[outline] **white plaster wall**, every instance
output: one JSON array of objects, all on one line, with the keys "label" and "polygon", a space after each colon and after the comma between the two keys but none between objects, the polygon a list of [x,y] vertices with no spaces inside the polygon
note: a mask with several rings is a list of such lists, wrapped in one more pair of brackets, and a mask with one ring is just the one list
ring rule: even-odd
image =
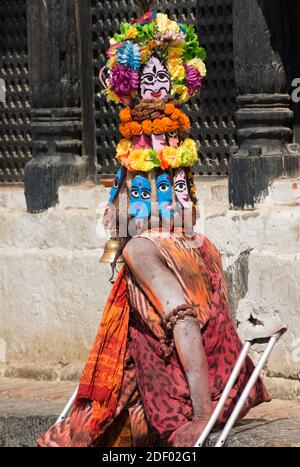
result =
[{"label": "white plaster wall", "polygon": [[[44,213],[33,215],[26,212],[23,188],[0,188],[0,370],[6,362],[6,374],[53,378],[74,377],[78,375],[97,330],[105,301],[111,287],[109,281],[110,267],[99,263],[105,238],[100,236],[97,227],[100,215],[99,206],[107,200],[108,190],[90,183],[86,183],[73,187],[62,187],[59,192],[60,204]],[[241,337],[253,323],[253,318],[267,327],[272,319],[283,319],[289,326],[289,331],[277,346],[270,360],[267,371],[269,376],[276,377],[280,387],[292,387],[288,392],[295,394],[298,390],[300,365],[300,180],[279,180],[274,183],[267,198],[252,211],[233,211],[229,209],[227,179],[201,178],[197,185],[199,199],[202,206],[204,233],[220,248],[225,268],[233,271],[245,251],[249,274],[245,279],[246,293],[239,300],[235,313]],[[285,378],[290,378],[289,385],[284,386]]]}]

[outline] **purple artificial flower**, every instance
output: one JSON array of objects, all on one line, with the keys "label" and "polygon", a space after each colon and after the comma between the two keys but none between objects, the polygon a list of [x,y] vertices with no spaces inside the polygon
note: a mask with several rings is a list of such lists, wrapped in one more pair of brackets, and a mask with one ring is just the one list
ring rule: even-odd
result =
[{"label": "purple artificial flower", "polygon": [[134,91],[138,89],[139,83],[139,74],[128,66],[121,64],[117,64],[111,71],[111,78],[109,79],[109,83],[111,88],[117,95],[122,96],[128,96]]},{"label": "purple artificial flower", "polygon": [[199,70],[192,66],[187,65],[185,66],[186,72],[186,78],[188,86],[188,92],[191,97],[194,94],[200,89],[201,85],[202,77],[199,71]]}]

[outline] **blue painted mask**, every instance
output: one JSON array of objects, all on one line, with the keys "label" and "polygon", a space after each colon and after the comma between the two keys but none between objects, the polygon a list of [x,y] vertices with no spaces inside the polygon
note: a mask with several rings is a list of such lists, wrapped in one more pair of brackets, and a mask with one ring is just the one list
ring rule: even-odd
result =
[{"label": "blue painted mask", "polygon": [[151,187],[150,183],[146,177],[139,175],[133,179],[131,187],[130,202],[130,216],[135,217],[142,218],[149,217],[151,213]]},{"label": "blue painted mask", "polygon": [[169,219],[173,217],[174,211],[173,213],[172,196],[172,189],[170,175],[167,173],[163,173],[157,177],[156,182],[157,190],[157,194],[159,206],[159,211],[162,218]]},{"label": "blue painted mask", "polygon": [[122,167],[120,167],[115,176],[114,182],[110,192],[109,201],[109,203],[113,203],[119,190],[122,178],[123,178],[124,168]]}]

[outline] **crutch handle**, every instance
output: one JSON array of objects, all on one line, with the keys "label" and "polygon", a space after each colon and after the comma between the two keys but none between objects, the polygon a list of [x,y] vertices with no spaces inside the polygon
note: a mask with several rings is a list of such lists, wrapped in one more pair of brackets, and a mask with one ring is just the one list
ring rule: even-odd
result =
[{"label": "crutch handle", "polygon": [[270,328],[266,330],[264,329],[260,331],[256,331],[250,330],[246,336],[245,340],[251,343],[252,346],[255,342],[263,343],[263,341],[268,342],[270,338],[278,334],[281,335],[285,333],[287,331],[288,327],[287,325],[281,322],[279,322],[271,328]]}]

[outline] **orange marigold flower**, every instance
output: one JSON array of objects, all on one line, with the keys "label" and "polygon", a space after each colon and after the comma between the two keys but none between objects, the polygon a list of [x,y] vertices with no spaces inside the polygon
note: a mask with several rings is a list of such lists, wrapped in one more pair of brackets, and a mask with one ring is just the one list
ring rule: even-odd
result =
[{"label": "orange marigold flower", "polygon": [[124,123],[119,126],[119,130],[121,134],[124,138],[129,139],[131,136],[131,132],[129,127],[128,124],[124,124]]},{"label": "orange marigold flower", "polygon": [[172,122],[169,117],[164,117],[161,119],[161,123],[163,130],[164,134],[166,132],[170,132],[171,130],[170,131],[171,123]]},{"label": "orange marigold flower", "polygon": [[131,122],[130,125],[131,134],[134,136],[139,136],[141,134],[142,130],[142,129],[141,125],[137,122]]},{"label": "orange marigold flower", "polygon": [[173,132],[177,130],[178,130],[178,125],[176,121],[174,121],[170,120],[169,132]]},{"label": "orange marigold flower", "polygon": [[174,112],[176,108],[175,108],[174,104],[170,103],[166,105],[164,112],[166,115],[170,115]]},{"label": "orange marigold flower", "polygon": [[129,108],[125,108],[121,110],[119,115],[120,117],[121,122],[124,123],[130,122],[132,120],[131,111]]},{"label": "orange marigold flower", "polygon": [[180,110],[175,108],[174,112],[171,115],[171,119],[174,120],[178,120],[181,116],[181,112]]},{"label": "orange marigold flower", "polygon": [[160,119],[155,119],[153,122],[153,133],[156,134],[160,134],[164,133],[163,125],[162,124]]},{"label": "orange marigold flower", "polygon": [[142,131],[147,135],[151,135],[153,130],[153,128],[152,121],[147,119],[142,122]]},{"label": "orange marigold flower", "polygon": [[184,132],[188,131],[191,127],[190,120],[186,115],[182,113],[180,120],[180,130]]}]

